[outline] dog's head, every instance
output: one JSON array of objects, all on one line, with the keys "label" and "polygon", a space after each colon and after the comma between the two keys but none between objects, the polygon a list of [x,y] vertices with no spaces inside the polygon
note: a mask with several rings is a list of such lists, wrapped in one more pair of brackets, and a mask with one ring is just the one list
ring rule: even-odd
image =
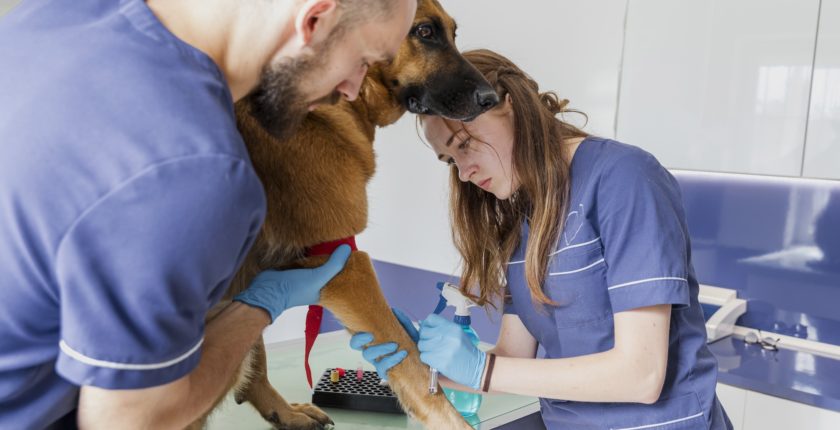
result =
[{"label": "dog's head", "polygon": [[416,14],[409,34],[391,63],[374,65],[367,77],[386,90],[393,103],[397,103],[401,108],[417,114],[437,115],[456,120],[470,120],[495,106],[499,100],[494,90],[477,69],[460,54],[455,45],[456,22],[447,14],[436,0],[419,0]]}]

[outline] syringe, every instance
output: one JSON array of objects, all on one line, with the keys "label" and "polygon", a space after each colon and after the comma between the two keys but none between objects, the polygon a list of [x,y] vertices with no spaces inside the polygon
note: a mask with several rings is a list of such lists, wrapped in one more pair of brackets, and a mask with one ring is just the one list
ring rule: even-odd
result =
[{"label": "syringe", "polygon": [[433,368],[430,368],[430,372],[429,393],[432,394],[436,394],[437,392],[438,378],[438,373],[437,369]]}]

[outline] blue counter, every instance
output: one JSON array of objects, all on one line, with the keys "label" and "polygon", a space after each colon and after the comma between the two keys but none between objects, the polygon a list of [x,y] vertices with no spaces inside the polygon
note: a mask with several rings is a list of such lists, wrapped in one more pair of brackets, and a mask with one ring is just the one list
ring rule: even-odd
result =
[{"label": "blue counter", "polygon": [[[781,350],[775,352],[763,350],[759,345],[745,345],[743,341],[729,337],[709,345],[719,362],[719,382],[737,387],[840,412],[840,361],[830,359],[810,354]],[[459,281],[447,275],[386,262],[374,261],[374,265],[385,295],[391,305],[407,311],[414,319],[423,319],[432,311],[437,303],[435,284],[440,281]],[[498,335],[501,313],[486,313],[479,309],[473,309],[472,322],[482,341],[494,343]],[[323,332],[341,329],[340,324],[327,312],[324,319]],[[452,310],[447,308],[445,315],[451,317]]]},{"label": "blue counter", "polygon": [[749,345],[738,339],[728,337],[708,345],[718,360],[719,373],[718,381],[725,384],[782,398],[817,407],[840,412],[840,361],[811,354],[782,349],[775,351],[764,350],[758,345]]}]

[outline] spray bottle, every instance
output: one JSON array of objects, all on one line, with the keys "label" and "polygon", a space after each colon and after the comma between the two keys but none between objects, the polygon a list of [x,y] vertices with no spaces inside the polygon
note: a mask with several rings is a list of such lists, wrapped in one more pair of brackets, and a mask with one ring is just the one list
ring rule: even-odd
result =
[{"label": "spray bottle", "polygon": [[[434,313],[439,315],[447,305],[455,307],[455,315],[452,321],[460,325],[462,329],[467,335],[475,346],[479,344],[479,339],[476,333],[471,327],[471,320],[469,308],[477,305],[474,302],[462,295],[459,289],[456,285],[446,282],[439,282],[436,287],[441,291],[439,301]],[[476,414],[481,404],[482,398],[481,394],[448,389],[444,388],[445,395],[462,416],[466,417],[470,417]]]}]

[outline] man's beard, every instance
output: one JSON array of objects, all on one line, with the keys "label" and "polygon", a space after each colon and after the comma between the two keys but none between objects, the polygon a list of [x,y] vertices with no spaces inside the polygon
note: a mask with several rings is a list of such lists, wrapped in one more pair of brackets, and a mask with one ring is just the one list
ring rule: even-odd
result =
[{"label": "man's beard", "polygon": [[316,71],[322,70],[328,53],[322,51],[315,54],[293,59],[286,59],[276,64],[265,66],[260,81],[256,89],[249,95],[250,101],[250,114],[257,119],[264,129],[279,140],[285,140],[292,137],[308,114],[309,106],[314,103],[336,103],[341,95],[336,91],[328,96],[314,101],[307,100],[300,87],[304,79],[314,76]]}]

